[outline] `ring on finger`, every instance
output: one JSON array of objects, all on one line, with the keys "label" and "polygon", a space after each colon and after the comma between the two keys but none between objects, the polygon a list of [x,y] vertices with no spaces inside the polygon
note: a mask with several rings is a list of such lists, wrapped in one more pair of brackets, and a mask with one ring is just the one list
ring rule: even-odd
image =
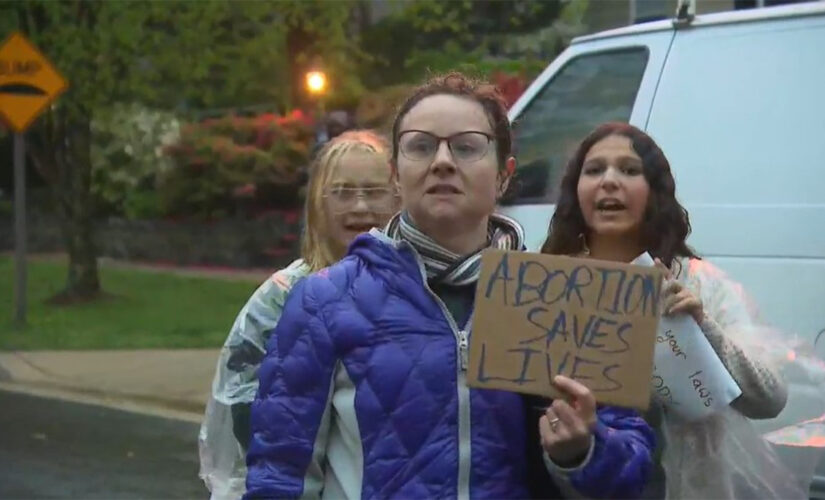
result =
[{"label": "ring on finger", "polygon": [[552,431],[554,432],[557,430],[558,424],[560,420],[559,418],[554,418],[548,422]]}]

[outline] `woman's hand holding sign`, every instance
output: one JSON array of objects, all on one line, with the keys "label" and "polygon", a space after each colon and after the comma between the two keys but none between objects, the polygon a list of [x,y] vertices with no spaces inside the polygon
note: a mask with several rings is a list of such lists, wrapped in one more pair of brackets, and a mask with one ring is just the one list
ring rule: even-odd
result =
[{"label": "woman's hand holding sign", "polygon": [[589,451],[593,429],[597,422],[595,397],[589,389],[580,383],[565,376],[556,376],[552,382],[558,390],[565,394],[567,398],[558,398],[554,400],[551,406],[540,419],[539,424],[542,446],[551,460],[556,464],[563,467],[579,465]]},{"label": "woman's hand holding sign", "polygon": [[695,294],[685,287],[682,283],[672,279],[672,273],[659,259],[655,259],[656,266],[663,270],[665,274],[666,283],[664,289],[663,296],[664,312],[667,316],[681,313],[688,314],[695,320],[697,324],[701,324],[704,318],[704,313],[703,304],[700,298]]}]

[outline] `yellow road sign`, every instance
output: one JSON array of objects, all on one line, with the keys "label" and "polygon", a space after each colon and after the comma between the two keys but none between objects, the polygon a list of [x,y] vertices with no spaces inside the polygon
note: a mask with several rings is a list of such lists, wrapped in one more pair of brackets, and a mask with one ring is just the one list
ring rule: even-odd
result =
[{"label": "yellow road sign", "polygon": [[67,82],[40,51],[19,32],[13,32],[0,47],[0,112],[13,130],[19,133],[25,131],[36,117],[68,87]]}]

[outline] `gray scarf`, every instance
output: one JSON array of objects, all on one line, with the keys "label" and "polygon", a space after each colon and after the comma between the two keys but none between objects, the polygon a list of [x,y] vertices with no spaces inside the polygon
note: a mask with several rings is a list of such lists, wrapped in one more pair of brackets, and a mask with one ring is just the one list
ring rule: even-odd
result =
[{"label": "gray scarf", "polygon": [[[467,285],[477,281],[481,270],[481,253],[486,248],[481,248],[471,254],[462,256],[443,248],[427,235],[417,229],[408,213],[404,210],[392,217],[384,231],[386,235],[395,240],[402,240],[411,244],[423,260],[428,279],[455,286]],[[487,248],[506,250],[522,250],[524,243],[524,230],[514,219],[498,214],[492,214],[489,218]]]}]

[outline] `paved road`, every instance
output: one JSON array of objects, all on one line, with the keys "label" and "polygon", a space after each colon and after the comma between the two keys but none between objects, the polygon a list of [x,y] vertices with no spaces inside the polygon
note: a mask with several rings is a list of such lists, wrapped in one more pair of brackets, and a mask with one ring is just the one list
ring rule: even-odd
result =
[{"label": "paved road", "polygon": [[198,476],[197,437],[198,425],[191,423],[131,413],[100,407],[0,391],[0,499],[52,498],[93,499],[189,499],[208,498],[207,492]]},{"label": "paved road", "polygon": [[[94,406],[0,391],[0,499],[6,500],[43,498],[100,499],[206,499],[209,495],[198,477],[197,438],[198,425],[191,423],[137,414]],[[816,485],[812,498],[825,498],[825,482]]]}]

